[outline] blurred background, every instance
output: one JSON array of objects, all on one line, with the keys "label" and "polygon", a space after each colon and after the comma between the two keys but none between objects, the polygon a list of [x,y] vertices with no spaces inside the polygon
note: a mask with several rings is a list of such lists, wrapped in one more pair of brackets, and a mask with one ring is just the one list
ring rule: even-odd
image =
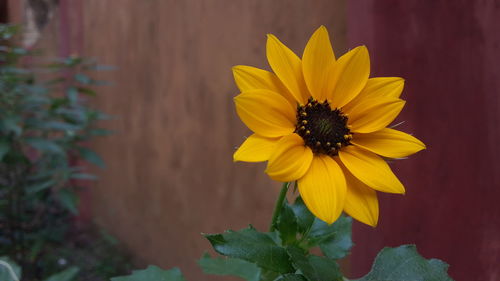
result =
[{"label": "blurred background", "polygon": [[152,263],[165,268],[180,266],[188,280],[227,280],[202,275],[195,261],[211,246],[200,234],[243,228],[250,223],[259,229],[266,229],[279,187],[264,174],[264,164],[232,163],[232,153],[250,133],[236,115],[232,99],[238,92],[232,78],[231,67],[240,63],[268,69],[265,57],[265,34],[273,33],[299,55],[313,31],[322,24],[328,28],[337,56],[358,45],[366,45],[370,52],[373,76],[401,76],[407,80],[402,98],[409,101],[397,121],[406,121],[400,128],[417,136],[426,143],[427,149],[408,160],[395,162],[392,167],[407,189],[406,196],[380,194],[381,210],[379,226],[373,229],[355,222],[353,231],[355,246],[351,257],[346,263],[351,277],[358,277],[369,271],[373,258],[382,247],[414,242],[424,257],[441,259],[450,264],[449,275],[457,280],[500,280],[500,105],[500,2],[496,0],[457,1],[387,0],[261,1],[188,0],[184,1],[19,0],[3,0],[0,5],[0,21],[24,25],[22,41],[26,48],[41,49],[46,56],[63,57],[73,55],[96,58],[100,63],[117,67],[112,71],[98,73],[100,79],[111,81],[112,85],[100,87],[94,105],[115,118],[101,124],[115,133],[87,144],[106,161],[106,168],[92,170],[100,178],[80,193],[78,223],[95,223],[118,239],[137,267]]}]

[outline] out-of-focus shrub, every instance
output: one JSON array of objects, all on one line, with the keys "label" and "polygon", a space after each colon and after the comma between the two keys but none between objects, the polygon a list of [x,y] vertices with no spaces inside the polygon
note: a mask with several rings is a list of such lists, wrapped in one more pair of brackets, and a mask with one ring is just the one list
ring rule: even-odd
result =
[{"label": "out-of-focus shrub", "polygon": [[[32,61],[43,61],[43,58],[33,60],[34,52],[16,46],[14,38],[18,27],[0,24],[0,256],[7,256],[21,266],[24,280],[38,280],[70,267],[66,262],[69,258],[57,255],[65,252],[61,249],[72,243],[70,235],[72,218],[78,213],[78,184],[83,180],[92,180],[94,176],[85,172],[84,161],[104,168],[104,161],[84,144],[94,137],[108,135],[109,131],[96,127],[97,121],[107,119],[106,115],[90,106],[87,101],[95,95],[94,88],[102,83],[91,78],[87,73],[104,69],[92,61],[76,57],[71,57],[48,63],[32,63]],[[76,254],[68,252],[68,256]]]}]

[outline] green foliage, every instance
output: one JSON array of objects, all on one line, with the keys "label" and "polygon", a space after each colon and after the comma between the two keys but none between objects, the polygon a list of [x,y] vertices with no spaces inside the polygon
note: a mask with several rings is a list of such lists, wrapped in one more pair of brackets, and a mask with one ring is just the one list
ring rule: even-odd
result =
[{"label": "green foliage", "polygon": [[[252,275],[253,280],[297,280],[320,281],[333,281],[342,280],[342,275],[336,260],[344,257],[353,245],[350,239],[352,219],[343,215],[336,223],[329,225],[315,218],[309,211],[299,197],[292,206],[284,200],[279,213],[274,231],[266,233],[258,232],[255,228],[251,227],[237,231],[230,231],[220,234],[205,235],[217,253],[229,257],[228,262],[240,259],[256,267],[244,266],[245,277],[241,276],[241,271],[231,272],[223,262],[227,259],[218,258],[217,269],[207,273],[232,275],[245,278]],[[311,249],[319,246],[326,256],[317,256],[310,253]]]},{"label": "green foliage", "polygon": [[293,272],[293,268],[285,249],[279,245],[267,234],[259,232],[252,227],[251,227],[238,231],[228,231],[222,234],[206,235],[205,236],[210,242],[214,248],[219,254],[234,258],[238,258],[255,263],[262,268],[268,270],[280,273],[286,273]]},{"label": "green foliage", "polygon": [[[281,226],[277,229],[281,232],[291,233],[289,228],[293,228],[293,235],[295,238],[300,237],[300,239],[296,239],[291,243],[286,243],[296,245],[305,249],[309,249],[314,247],[319,246],[322,252],[328,257],[334,259],[341,259],[348,255],[353,245],[351,238],[352,218],[342,215],[334,224],[330,225],[314,217],[306,207],[302,199],[298,197],[293,205],[284,204],[283,210],[292,209],[295,218],[289,221],[297,221],[297,224],[293,223],[287,226]],[[281,212],[279,217],[290,216],[285,212]]]},{"label": "green foliage", "polygon": [[291,207],[295,215],[297,222],[297,231],[302,234],[303,234],[307,233],[310,229],[315,220],[314,216],[308,209],[305,205],[301,197],[297,197],[296,201],[295,202]]},{"label": "green foliage", "polygon": [[325,281],[342,280],[342,275],[340,272],[338,264],[333,260],[326,257],[322,257],[313,255],[304,250],[294,246],[287,247],[287,251],[292,261],[295,268],[299,270],[305,276],[307,280],[314,281]]},{"label": "green foliage", "polygon": [[309,235],[309,241],[313,247],[318,244],[323,254],[333,259],[340,259],[345,257],[350,253],[350,249],[353,247],[352,236],[352,218],[343,215],[331,226],[320,220],[316,219],[311,228]]},{"label": "green foliage", "polygon": [[403,280],[422,281],[449,281],[453,280],[447,274],[448,265],[442,261],[437,259],[433,259],[427,260],[419,255],[414,245],[403,245],[396,248],[385,248],[381,250],[377,256],[370,272],[362,278],[355,280],[358,281],[378,281],[382,280],[387,281],[399,281]]},{"label": "green foliage", "polygon": [[304,275],[296,274],[286,274],[281,276],[275,281],[308,281],[302,276]]},{"label": "green foliage", "polygon": [[[21,267],[13,261],[6,257],[0,257],[0,280],[5,281],[17,281],[21,280]],[[60,272],[54,274],[43,280],[44,281],[70,281],[74,280],[80,268],[72,266]]]},{"label": "green foliage", "polygon": [[0,280],[5,281],[16,281],[20,280],[21,276],[21,268],[13,261],[10,258],[6,257],[0,257]]},{"label": "green foliage", "polygon": [[[76,271],[68,269],[47,265],[49,258],[46,254],[62,244],[71,225],[71,217],[78,212],[77,182],[72,179],[90,179],[95,178],[85,172],[85,166],[76,166],[84,160],[104,168],[104,162],[96,153],[85,147],[85,143],[95,136],[106,134],[106,130],[95,127],[98,121],[107,119],[106,115],[88,105],[89,97],[95,95],[94,86],[102,83],[91,78],[87,72],[95,67],[95,62],[77,57],[63,58],[50,65],[38,65],[31,62],[35,53],[15,45],[14,39],[18,28],[14,26],[0,25],[0,253],[7,255],[23,266],[24,280],[41,280],[59,271],[58,280]],[[51,272],[48,268],[55,268]]]},{"label": "green foliage", "polygon": [[70,281],[74,280],[74,279],[80,270],[79,268],[73,266],[66,269],[61,272],[55,274],[51,276],[44,280],[45,281]]},{"label": "green foliage", "polygon": [[174,268],[169,270],[164,270],[156,266],[150,266],[143,270],[135,270],[131,275],[127,276],[117,277],[111,278],[111,281],[185,281],[184,277],[178,268]]},{"label": "green foliage", "polygon": [[[205,255],[199,262],[206,273],[213,274],[238,276],[246,280],[259,281],[337,281],[348,280],[342,275],[337,261],[347,256],[353,245],[351,238],[352,218],[342,215],[334,224],[330,225],[316,218],[312,215],[299,196],[293,205],[288,204],[285,199],[278,215],[275,231],[268,233],[262,233],[251,227],[238,231],[229,231],[222,234],[205,235],[217,252],[230,258],[211,258]],[[403,280],[422,281],[452,280],[446,273],[447,265],[438,260],[426,260],[417,253],[414,246],[402,246],[394,249],[387,248],[382,250],[376,260],[372,270],[369,274],[356,281],[399,281]],[[317,256],[310,251],[318,246],[325,256]]]},{"label": "green foliage", "polygon": [[245,261],[240,259],[230,258],[224,258],[220,257],[216,258],[212,258],[207,252],[198,262],[204,273],[208,274],[219,275],[229,275],[236,276],[248,281],[259,281],[261,274],[261,270],[256,264]]},{"label": "green foliage", "polygon": [[279,229],[279,235],[284,245],[292,244],[296,239],[298,228],[297,219],[291,207],[286,203],[282,207],[277,223],[277,229]]}]

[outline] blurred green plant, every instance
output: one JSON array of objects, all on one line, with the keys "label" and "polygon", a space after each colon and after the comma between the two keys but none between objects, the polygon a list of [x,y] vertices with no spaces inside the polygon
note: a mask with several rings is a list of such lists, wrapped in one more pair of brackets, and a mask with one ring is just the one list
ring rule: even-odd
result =
[{"label": "blurred green plant", "polygon": [[[61,260],[48,254],[60,248],[67,240],[73,217],[78,213],[78,193],[80,180],[91,180],[96,177],[88,173],[80,160],[84,160],[100,167],[104,167],[104,162],[98,154],[86,147],[85,143],[94,137],[109,135],[109,131],[96,126],[98,121],[108,119],[107,115],[89,106],[87,102],[88,98],[96,95],[93,88],[104,83],[93,79],[86,73],[106,69],[93,61],[77,57],[73,57],[57,60],[49,64],[40,65],[33,63],[34,52],[15,45],[14,39],[19,27],[8,25],[0,25],[0,255],[7,256],[21,266],[23,273],[23,280],[39,280],[71,266],[62,267],[56,264]],[[76,275],[75,269],[68,273],[62,277]]]}]

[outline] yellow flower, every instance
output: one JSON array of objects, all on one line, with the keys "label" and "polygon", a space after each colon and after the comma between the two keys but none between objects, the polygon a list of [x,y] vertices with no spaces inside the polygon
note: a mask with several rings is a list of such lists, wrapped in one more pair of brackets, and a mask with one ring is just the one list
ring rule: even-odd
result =
[{"label": "yellow flower", "polygon": [[404,79],[395,77],[369,78],[371,64],[366,46],[357,47],[336,60],[325,26],[320,26],[311,37],[304,50],[302,60],[273,35],[267,35],[267,59],[274,73],[248,66],[234,66],[233,71],[236,83],[242,93],[234,99],[237,113],[246,126],[254,132],[239,148],[234,154],[234,161],[259,162],[268,160],[266,172],[272,179],[284,182],[297,181],[300,194],[308,208],[315,216],[328,223],[333,223],[343,210],[357,220],[376,227],[379,212],[376,191],[403,194],[405,189],[383,158],[402,158],[424,149],[425,145],[413,136],[387,127],[401,111],[405,103],[400,97],[404,84]]}]

